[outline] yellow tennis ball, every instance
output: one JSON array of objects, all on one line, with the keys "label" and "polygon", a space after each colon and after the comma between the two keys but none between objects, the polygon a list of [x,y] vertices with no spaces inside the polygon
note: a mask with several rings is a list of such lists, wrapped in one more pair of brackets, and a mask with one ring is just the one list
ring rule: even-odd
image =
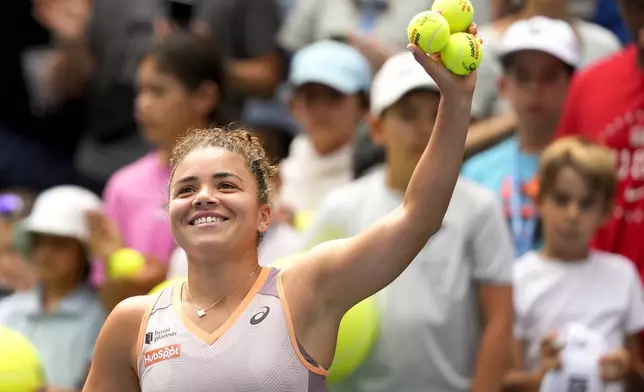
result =
[{"label": "yellow tennis ball", "polygon": [[369,297],[356,305],[347,312],[342,319],[340,324],[335,352],[332,364],[329,370],[328,381],[331,383],[338,382],[355,373],[368,357],[379,335],[380,329],[380,319],[376,302],[373,297]]},{"label": "yellow tennis ball", "polygon": [[469,0],[436,0],[431,7],[431,11],[438,12],[446,19],[450,27],[450,30],[452,34],[459,32],[465,32],[473,21],[474,12],[474,8]]},{"label": "yellow tennis ball", "polygon": [[145,257],[139,252],[133,249],[127,248],[123,248],[115,252],[110,258],[108,264],[108,272],[110,276],[115,279],[130,278],[139,274],[144,267],[145,263]]},{"label": "yellow tennis ball", "polygon": [[187,280],[185,279],[187,278],[173,278],[175,279],[170,279],[160,283],[151,290],[147,295],[151,295],[159,293],[164,289],[172,287],[176,285],[180,285]]},{"label": "yellow tennis ball", "polygon": [[452,73],[463,76],[467,75],[477,69],[481,62],[483,54],[481,42],[474,35],[467,33],[457,33],[452,34],[445,48],[441,53],[441,59],[443,63]]},{"label": "yellow tennis ball", "polygon": [[414,16],[408,25],[407,33],[409,41],[417,46],[426,53],[432,54],[440,52],[447,44],[450,34],[450,30],[449,25],[446,19],[438,13],[430,11],[425,11]]},{"label": "yellow tennis ball", "polygon": [[0,391],[10,391],[33,392],[40,390],[45,384],[43,367],[37,350],[31,342],[23,335],[6,327],[0,327]]},{"label": "yellow tennis ball", "polygon": [[304,231],[309,227],[313,220],[315,213],[314,211],[301,211],[296,213],[294,217],[293,227],[299,231]]}]

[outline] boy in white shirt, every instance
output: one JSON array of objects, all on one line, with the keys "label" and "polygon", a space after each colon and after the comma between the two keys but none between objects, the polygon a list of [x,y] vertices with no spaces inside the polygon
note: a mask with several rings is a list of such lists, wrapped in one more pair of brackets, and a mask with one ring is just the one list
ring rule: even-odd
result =
[{"label": "boy in white shirt", "polygon": [[[540,163],[538,196],[536,202],[542,221],[544,246],[541,252],[528,252],[515,263],[513,280],[515,317],[514,369],[506,378],[505,391],[559,391],[541,383],[550,369],[548,379],[559,384],[583,383],[592,384],[594,379],[600,380],[600,391],[623,391],[623,380],[632,374],[640,375],[644,370],[641,359],[638,333],[644,329],[644,301],[640,280],[631,262],[620,255],[590,250],[590,242],[596,230],[611,215],[617,175],[610,151],[580,138],[564,138],[554,143],[543,152]],[[578,341],[581,335],[598,335],[601,342],[590,344],[590,337],[584,344],[571,346],[569,339],[553,339],[553,336],[572,335],[572,330],[580,331],[572,339]],[[583,370],[571,370],[579,367],[579,361],[565,360],[573,355],[591,364]],[[560,347],[552,351],[553,343]]]},{"label": "boy in white shirt", "polygon": [[[430,240],[408,268],[397,280],[374,296],[380,316],[380,333],[366,360],[355,373],[343,380],[328,384],[330,392],[485,392],[498,391],[509,364],[512,319],[511,292],[511,277],[514,252],[499,200],[494,193],[475,183],[459,178],[441,228]],[[436,122],[441,93],[435,83],[414,60],[410,53],[405,52],[391,57],[378,72],[372,84],[370,125],[372,140],[386,149],[386,164],[372,169],[360,179],[331,191],[321,204],[305,237],[307,249],[325,241],[357,235],[402,204],[404,192]]]}]

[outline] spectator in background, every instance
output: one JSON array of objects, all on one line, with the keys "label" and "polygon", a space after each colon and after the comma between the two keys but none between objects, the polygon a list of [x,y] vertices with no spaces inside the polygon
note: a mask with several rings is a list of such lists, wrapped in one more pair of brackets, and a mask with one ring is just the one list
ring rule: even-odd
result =
[{"label": "spectator in background", "polygon": [[633,42],[633,37],[620,13],[618,2],[617,0],[597,0],[597,5],[593,22],[598,24],[612,31],[620,40],[622,44],[627,45]]},{"label": "spectator in background", "polygon": [[[519,259],[514,266],[515,342],[515,370],[507,376],[507,390],[538,391],[546,369],[539,369],[539,347],[554,333],[562,338],[571,324],[579,324],[598,335],[605,349],[593,354],[591,345],[579,348],[587,361],[597,360],[608,391],[623,391],[619,384],[612,383],[633,375],[640,380],[639,387],[632,390],[641,391],[643,386],[641,379],[644,369],[640,354],[638,333],[644,329],[644,296],[637,272],[630,260],[615,254],[590,250],[591,239],[598,228],[611,214],[613,197],[617,183],[616,172],[610,151],[582,139],[566,138],[556,142],[543,152],[539,173],[539,192],[537,202],[543,222],[544,247],[541,252],[530,252]],[[593,362],[586,365],[586,374],[577,372],[574,376],[589,383],[594,375],[587,370],[592,368]],[[573,372],[574,363],[562,363],[563,371]],[[550,391],[570,390],[566,389],[546,389]]]},{"label": "spectator in background", "polygon": [[[486,392],[498,390],[509,363],[509,351],[504,349],[510,343],[512,317],[510,288],[513,254],[512,246],[499,203],[493,193],[467,180],[458,180],[440,232],[433,236],[408,269],[395,281],[375,295],[381,317],[381,333],[366,362],[351,376],[338,384],[328,384],[331,391],[371,392],[400,390],[405,391],[465,391]],[[326,241],[356,236],[402,204],[403,196],[437,119],[440,91],[434,82],[416,62],[409,52],[394,55],[375,76],[371,94],[371,136],[377,144],[384,145],[386,152],[386,164],[376,168],[358,180],[330,192],[322,203],[305,237],[306,249]]]},{"label": "spectator in background", "polygon": [[230,94],[225,98],[235,120],[240,119],[244,100],[249,97],[272,97],[284,75],[282,60],[277,48],[277,35],[280,28],[282,18],[277,0],[201,0],[196,19],[203,26],[207,26],[207,31],[226,60],[226,70],[230,79],[229,88]]},{"label": "spectator in background", "polygon": [[[579,42],[580,62],[580,68],[586,67],[617,52],[621,49],[621,44],[614,34],[602,27],[572,16],[567,10],[565,0],[525,0],[517,11],[488,25],[480,27],[481,35],[485,41],[485,54],[478,70],[477,85],[473,105],[472,117],[480,122],[472,129],[470,140],[480,138],[470,147],[476,151],[480,151],[508,137],[517,126],[517,119],[511,108],[511,105],[499,90],[498,80],[502,72],[502,65],[500,60],[502,49],[502,38],[509,27],[517,21],[524,20],[539,16],[563,20],[570,24]],[[557,36],[553,34],[546,39],[557,40]]]},{"label": "spectator in background", "polygon": [[[431,7],[433,0],[407,0],[403,1],[383,0],[298,0],[285,21],[279,35],[280,45],[289,52],[294,52],[318,40],[338,39],[350,44],[362,53],[376,70],[393,54],[405,49],[409,41],[406,32],[408,23],[415,14]],[[472,0],[476,13],[476,21],[479,25],[489,22],[487,0]]]},{"label": "spectator in background", "polygon": [[507,217],[513,232],[517,251],[519,255],[539,246],[536,214],[532,201],[536,194],[536,176],[540,154],[553,139],[573,73],[580,64],[579,46],[573,29],[564,21],[538,16],[530,19],[518,21],[508,28],[502,41],[501,58],[504,72],[499,84],[501,93],[510,103],[517,116],[516,136],[509,139],[481,153],[467,161],[462,168],[462,175],[479,183],[498,193],[503,199]]},{"label": "spectator in background", "polygon": [[297,52],[293,58],[290,71],[289,82],[293,88],[290,104],[291,113],[303,132],[294,139],[288,156],[281,165],[282,188],[280,194],[280,204],[296,214],[314,211],[322,198],[331,188],[348,183],[352,178],[352,143],[358,126],[363,120],[368,108],[368,100],[367,96],[370,85],[371,74],[369,65],[365,57],[349,45],[332,41],[322,41],[310,45]]},{"label": "spectator in background", "polygon": [[0,298],[17,291],[22,291],[32,288],[36,282],[36,276],[31,264],[25,262],[18,241],[21,229],[21,221],[29,212],[33,203],[33,195],[27,192],[14,190],[10,190],[0,195]]},{"label": "spectator in background", "polygon": [[[563,0],[563,3],[570,14],[573,15],[577,18],[588,20],[592,18],[598,7],[597,3],[603,0]],[[500,19],[510,13],[514,10],[521,7],[525,2],[531,0],[488,0],[490,4],[492,20]]]},{"label": "spectator in background", "polygon": [[100,208],[100,199],[85,189],[69,186],[59,186],[41,193],[36,200],[33,210],[25,222],[25,228],[31,236],[31,258],[37,273],[38,283],[35,288],[14,294],[0,301],[0,324],[16,330],[30,339],[37,348],[44,366],[47,385],[51,388],[79,390],[84,383],[93,354],[93,349],[100,329],[106,317],[96,293],[88,284],[89,260],[89,231],[85,217],[85,212]]},{"label": "spectator in background", "polygon": [[256,100],[248,101],[242,113],[242,117],[241,122],[246,126],[250,127],[254,133],[258,134],[262,140],[265,149],[271,162],[280,162],[287,157],[290,146],[295,137],[299,134],[299,127],[290,114],[286,102],[288,100],[287,93],[287,88],[281,88],[276,96],[274,100]]},{"label": "spectator in background", "polygon": [[[135,73],[139,59],[152,45],[156,34],[162,35],[171,32],[166,3],[171,0],[48,0],[38,1],[40,18],[62,45],[60,58],[53,67],[53,78],[59,95],[70,97],[82,92],[87,94],[89,105],[87,133],[81,145],[76,162],[83,183],[100,193],[107,180],[116,170],[146,154],[150,149],[137,131],[133,110]],[[274,0],[201,0],[194,10],[192,29],[211,37],[227,61],[228,74],[231,79],[231,94],[226,98],[234,119],[238,119],[245,96],[271,96],[279,80],[281,72],[281,65],[274,39],[279,25],[279,14]]]},{"label": "spectator in background", "polygon": [[43,69],[46,64],[50,64],[55,54],[51,49],[51,35],[34,16],[44,0],[18,2],[2,12],[0,19],[0,32],[2,52],[2,61],[0,67],[0,141],[0,189],[11,187],[24,187],[36,192],[61,183],[72,182],[74,177],[73,157],[83,125],[83,101],[77,97],[64,102],[55,95]]},{"label": "spectator in background", "polygon": [[594,243],[597,248],[624,255],[634,261],[641,275],[644,276],[644,192],[644,3],[639,0],[620,0],[625,21],[636,40],[620,53],[580,73],[573,81],[558,131],[559,136],[580,134],[609,147],[613,150],[618,167],[618,176],[619,184],[612,218],[598,233]]},{"label": "spectator in background", "polygon": [[[103,262],[98,264],[95,277],[100,287],[106,307],[110,309],[123,299],[133,295],[143,294],[165,279],[169,259],[176,246],[171,234],[166,210],[167,196],[167,182],[170,174],[168,155],[177,139],[189,129],[208,127],[210,123],[221,124],[228,123],[219,109],[226,90],[222,57],[213,48],[210,40],[187,33],[176,33],[157,43],[143,58],[138,67],[137,80],[136,117],[144,138],[156,147],[155,151],[121,169],[110,178],[104,195],[105,205],[104,214],[92,214],[95,255]],[[142,274],[129,280],[110,280],[105,283],[104,263],[109,263],[110,258],[115,252],[124,247],[133,248],[147,257],[147,267]]]}]

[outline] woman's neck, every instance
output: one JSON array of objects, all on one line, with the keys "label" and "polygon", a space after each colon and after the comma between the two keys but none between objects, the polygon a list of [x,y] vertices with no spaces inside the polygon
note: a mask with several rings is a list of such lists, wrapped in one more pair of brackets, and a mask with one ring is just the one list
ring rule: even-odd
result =
[{"label": "woman's neck", "polygon": [[206,308],[217,301],[221,300],[220,304],[230,303],[235,305],[243,300],[256,281],[261,271],[258,264],[257,251],[235,258],[230,258],[226,260],[215,260],[211,257],[207,258],[196,257],[188,255],[188,280],[190,297],[199,307]]}]

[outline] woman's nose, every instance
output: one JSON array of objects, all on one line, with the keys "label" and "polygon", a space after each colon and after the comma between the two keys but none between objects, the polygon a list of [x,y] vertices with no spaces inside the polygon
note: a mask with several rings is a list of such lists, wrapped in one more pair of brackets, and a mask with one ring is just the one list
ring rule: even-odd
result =
[{"label": "woman's nose", "polygon": [[202,189],[196,196],[193,202],[193,205],[196,206],[215,205],[218,204],[218,199],[207,189]]}]

